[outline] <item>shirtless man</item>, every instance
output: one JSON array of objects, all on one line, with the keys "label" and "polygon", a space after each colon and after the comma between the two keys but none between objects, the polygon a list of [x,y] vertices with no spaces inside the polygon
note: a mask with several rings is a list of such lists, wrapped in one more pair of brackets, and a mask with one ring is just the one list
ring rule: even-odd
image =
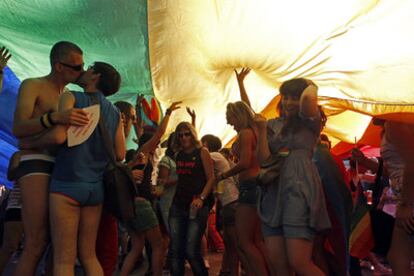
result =
[{"label": "shirtless man", "polygon": [[[67,84],[76,82],[83,72],[83,61],[82,50],[76,45],[70,42],[60,41],[53,46],[50,54],[51,72],[46,76],[24,80],[20,87],[16,107],[13,128],[14,135],[19,139],[38,136],[42,134],[55,124],[68,124],[80,126],[88,123],[87,113],[79,109],[71,109],[64,112],[57,112],[58,108],[59,98]],[[48,238],[48,191],[49,179],[54,165],[53,148],[46,148],[42,150],[25,150],[20,152],[20,163],[16,173],[16,179],[21,188],[22,206],[22,218],[24,227],[25,243],[24,249],[15,273],[16,276],[27,275],[34,275],[39,261],[47,244]]]}]

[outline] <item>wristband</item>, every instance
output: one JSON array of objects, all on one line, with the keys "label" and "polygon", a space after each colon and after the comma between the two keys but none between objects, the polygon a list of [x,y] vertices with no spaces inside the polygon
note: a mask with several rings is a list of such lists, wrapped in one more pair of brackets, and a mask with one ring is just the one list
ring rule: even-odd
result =
[{"label": "wristband", "polygon": [[40,118],[40,122],[41,124],[45,129],[48,128],[44,121],[44,117],[42,115]]},{"label": "wristband", "polygon": [[168,108],[168,110],[167,108],[165,115],[166,113],[166,117],[168,115],[171,115],[172,111],[172,110]]},{"label": "wristband", "polygon": [[47,119],[49,122],[51,126],[52,126],[56,125],[56,121],[55,123],[52,119],[51,113],[52,115],[52,111],[49,111],[47,114]]},{"label": "wristband", "polygon": [[46,126],[46,128],[48,128],[52,127],[52,125],[49,121],[48,119],[48,115],[47,113],[42,116],[43,122]]}]

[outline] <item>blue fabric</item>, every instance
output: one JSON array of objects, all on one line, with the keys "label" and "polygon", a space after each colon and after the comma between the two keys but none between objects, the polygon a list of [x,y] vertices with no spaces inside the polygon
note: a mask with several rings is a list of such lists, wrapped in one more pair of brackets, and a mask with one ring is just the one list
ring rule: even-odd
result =
[{"label": "blue fabric", "polygon": [[9,160],[11,156],[17,149],[17,140],[12,133],[12,127],[13,119],[17,98],[18,90],[20,85],[20,81],[10,69],[6,67],[3,74],[3,88],[0,94],[0,164],[0,184],[4,184],[7,188],[11,188],[13,184],[7,180],[7,169]]},{"label": "blue fabric", "polygon": [[[110,160],[106,150],[98,125],[91,136],[82,144],[69,148],[66,143],[59,147],[56,157],[56,163],[54,171],[52,175],[52,179],[67,181],[71,181],[92,182],[101,181],[103,178],[104,169]],[[105,123],[113,142],[119,122],[120,115],[118,109],[104,97],[102,93],[97,92],[100,104],[100,116],[104,116]],[[75,108],[82,108],[92,105],[92,97],[83,92],[73,92],[75,99]]]}]

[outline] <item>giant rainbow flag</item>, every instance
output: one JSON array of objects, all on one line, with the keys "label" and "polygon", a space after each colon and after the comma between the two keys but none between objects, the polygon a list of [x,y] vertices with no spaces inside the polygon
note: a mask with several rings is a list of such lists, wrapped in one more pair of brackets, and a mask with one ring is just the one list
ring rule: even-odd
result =
[{"label": "giant rainbow flag", "polygon": [[[121,92],[111,99],[134,102],[137,94],[145,94],[149,103],[154,95],[165,109],[172,101],[183,100],[183,106],[189,106],[197,112],[197,127],[201,134],[211,133],[220,136],[226,143],[235,134],[232,128],[226,125],[225,110],[227,102],[239,100],[238,89],[233,70],[242,67],[253,68],[245,82],[254,109],[270,117],[274,116],[279,86],[285,80],[297,77],[311,78],[319,87],[320,101],[329,117],[326,132],[338,141],[352,143],[362,137],[373,114],[397,120],[413,121],[414,103],[414,35],[412,28],[414,21],[414,1],[408,0],[381,1],[377,0],[192,0],[41,0],[1,0],[0,5],[0,45],[6,46],[13,55],[6,73],[6,84],[0,99],[0,183],[6,182],[4,176],[7,159],[17,146],[10,129],[18,83],[25,78],[44,75],[49,72],[48,54],[52,45],[58,40],[71,40],[82,47],[86,63],[99,60],[111,63],[121,70],[123,81]],[[171,129],[180,121],[189,119],[184,108],[173,116]]]}]

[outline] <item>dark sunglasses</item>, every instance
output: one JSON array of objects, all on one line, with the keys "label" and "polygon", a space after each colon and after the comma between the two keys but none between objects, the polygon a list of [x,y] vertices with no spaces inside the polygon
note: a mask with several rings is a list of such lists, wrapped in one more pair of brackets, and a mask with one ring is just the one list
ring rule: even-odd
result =
[{"label": "dark sunglasses", "polygon": [[182,133],[178,133],[178,137],[181,138],[186,137],[190,137],[191,135],[191,133],[189,132],[184,132]]},{"label": "dark sunglasses", "polygon": [[66,67],[70,68],[75,71],[82,71],[83,69],[84,64],[78,65],[72,65],[61,62],[58,62],[61,64]]}]

